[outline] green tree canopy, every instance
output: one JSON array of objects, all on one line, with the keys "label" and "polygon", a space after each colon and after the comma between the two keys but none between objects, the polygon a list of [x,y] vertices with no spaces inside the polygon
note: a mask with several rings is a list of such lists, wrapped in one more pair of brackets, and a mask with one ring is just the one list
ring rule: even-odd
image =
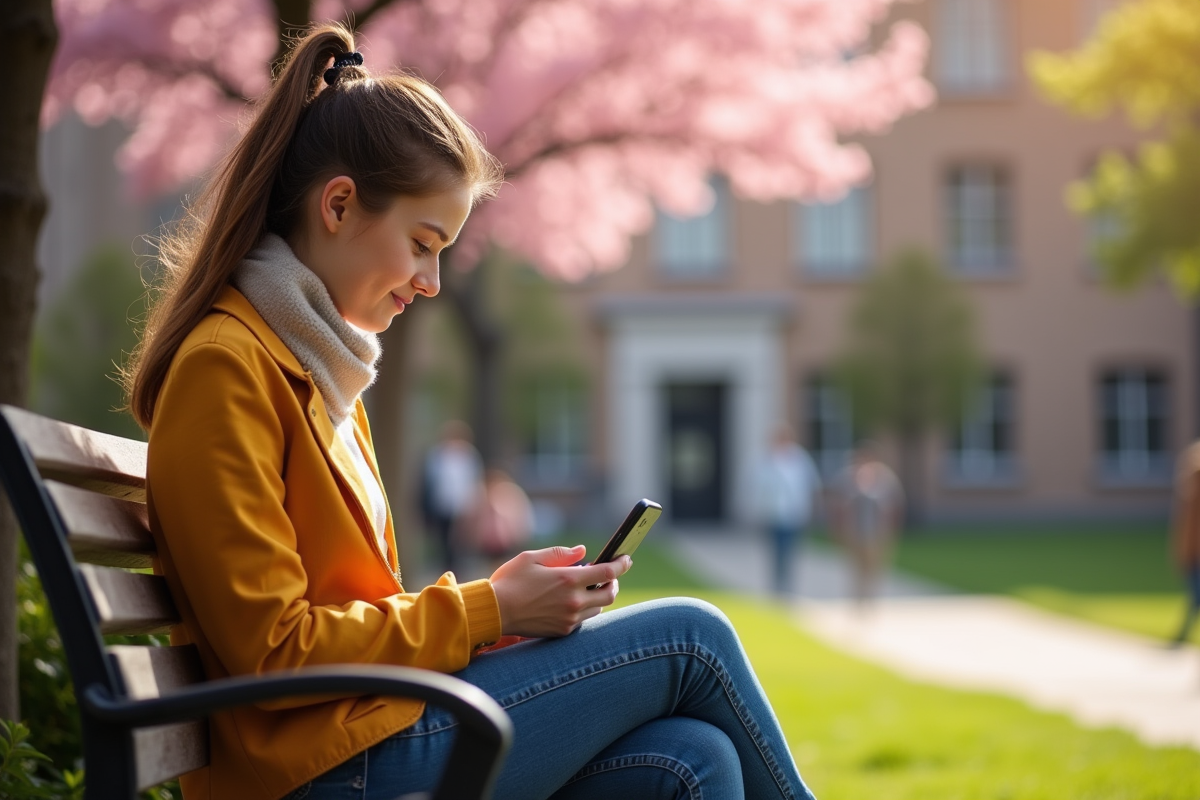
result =
[{"label": "green tree canopy", "polygon": [[1182,296],[1200,299],[1200,227],[1194,221],[1195,208],[1200,207],[1200,137],[1195,118],[1200,106],[1200,4],[1192,0],[1141,0],[1120,6],[1103,17],[1093,37],[1079,49],[1061,54],[1035,51],[1027,61],[1032,78],[1047,98],[1082,116],[1099,117],[1121,109],[1140,127],[1160,126],[1165,137],[1145,144],[1133,158],[1118,152],[1104,154],[1089,178],[1068,188],[1068,205],[1100,223],[1093,253],[1115,286],[1135,286],[1161,267]]},{"label": "green tree canopy", "polygon": [[919,501],[919,445],[923,435],[958,422],[978,387],[983,370],[977,342],[971,306],[958,285],[923,251],[911,249],[899,253],[865,282],[849,318],[847,344],[834,365],[834,379],[851,402],[856,427],[865,433],[886,432],[896,435],[901,447],[901,475],[910,496],[910,507]]},{"label": "green tree canopy", "polygon": [[136,343],[135,320],[142,320],[145,310],[145,291],[131,253],[109,245],[97,250],[37,321],[32,354],[32,386],[30,407],[42,414],[93,429],[131,438],[145,438],[130,414],[120,410],[124,405],[123,392],[116,378],[119,366]]}]

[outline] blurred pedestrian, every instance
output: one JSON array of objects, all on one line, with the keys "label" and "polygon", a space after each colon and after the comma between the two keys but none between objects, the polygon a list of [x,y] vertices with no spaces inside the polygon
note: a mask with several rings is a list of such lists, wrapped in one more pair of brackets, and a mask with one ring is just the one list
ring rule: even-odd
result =
[{"label": "blurred pedestrian", "polygon": [[894,472],[880,461],[874,443],[864,442],[856,449],[851,462],[835,482],[831,512],[831,522],[835,537],[845,549],[852,567],[855,597],[862,608],[877,594],[879,581],[889,562],[894,541],[902,525],[904,498],[902,487]]},{"label": "blurred pedestrian", "polygon": [[482,461],[471,440],[471,429],[462,421],[452,420],[443,425],[441,440],[427,454],[423,468],[422,505],[428,527],[432,529],[439,551],[441,571],[456,571],[458,561],[453,534],[456,524],[470,509],[480,489],[482,474]]},{"label": "blurred pedestrian", "polygon": [[784,596],[794,591],[793,566],[794,556],[800,546],[805,529],[811,522],[822,486],[819,472],[813,460],[806,450],[797,443],[790,427],[782,424],[776,430],[770,451],[761,469],[759,482],[760,500],[773,555],[772,576],[775,595]]},{"label": "blurred pedestrian", "polygon": [[488,469],[484,481],[471,509],[462,519],[457,532],[459,540],[475,554],[487,560],[489,573],[521,550],[532,539],[533,523],[532,506],[524,490],[502,469]]},{"label": "blurred pedestrian", "polygon": [[1173,552],[1174,560],[1185,581],[1186,605],[1184,616],[1179,630],[1171,642],[1178,647],[1188,640],[1192,628],[1200,611],[1200,439],[1184,450],[1177,463],[1173,533]]}]

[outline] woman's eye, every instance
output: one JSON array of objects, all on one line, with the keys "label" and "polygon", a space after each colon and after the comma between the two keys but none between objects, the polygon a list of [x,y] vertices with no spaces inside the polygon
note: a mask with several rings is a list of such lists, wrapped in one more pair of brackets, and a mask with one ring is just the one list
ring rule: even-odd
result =
[{"label": "woman's eye", "polygon": [[418,250],[418,255],[426,255],[431,252],[431,248],[418,240],[414,240]]}]

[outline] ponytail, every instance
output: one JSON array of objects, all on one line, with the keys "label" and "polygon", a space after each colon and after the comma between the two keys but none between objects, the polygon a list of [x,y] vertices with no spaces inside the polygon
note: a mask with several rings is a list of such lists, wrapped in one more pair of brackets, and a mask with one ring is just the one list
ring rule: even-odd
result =
[{"label": "ponytail", "polygon": [[301,220],[304,197],[317,180],[343,172],[355,180],[365,208],[380,212],[398,196],[431,194],[457,184],[471,186],[475,198],[492,195],[502,179],[502,169],[470,129],[446,104],[434,88],[412,75],[392,75],[376,80],[354,62],[343,59],[331,70],[332,61],[355,50],[353,35],[344,26],[331,24],[315,27],[295,45],[286,58],[276,83],[261,101],[254,120],[180,224],[159,243],[160,276],[142,338],[122,373],[131,412],[142,427],[149,430],[158,396],[176,352],[188,334],[210,310],[237,267],[268,230],[287,237]]}]

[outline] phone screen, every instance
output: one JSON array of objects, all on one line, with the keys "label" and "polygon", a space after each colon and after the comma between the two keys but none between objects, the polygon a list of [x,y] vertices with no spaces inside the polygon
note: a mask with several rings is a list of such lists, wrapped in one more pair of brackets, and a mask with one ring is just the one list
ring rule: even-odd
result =
[{"label": "phone screen", "polygon": [[659,504],[644,498],[637,503],[607,543],[593,563],[602,563],[614,560],[621,555],[632,555],[661,515],[663,510]]}]

